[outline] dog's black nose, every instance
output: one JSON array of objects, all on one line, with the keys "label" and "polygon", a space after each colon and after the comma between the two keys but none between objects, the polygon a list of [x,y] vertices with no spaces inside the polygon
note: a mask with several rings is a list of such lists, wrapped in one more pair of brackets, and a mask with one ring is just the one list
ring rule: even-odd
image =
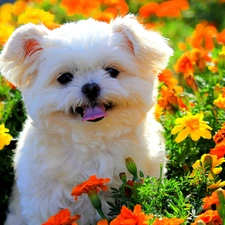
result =
[{"label": "dog's black nose", "polygon": [[97,97],[100,93],[100,88],[98,84],[94,82],[90,82],[92,83],[87,83],[83,86],[81,90],[82,90],[82,91],[89,99],[93,99]]}]

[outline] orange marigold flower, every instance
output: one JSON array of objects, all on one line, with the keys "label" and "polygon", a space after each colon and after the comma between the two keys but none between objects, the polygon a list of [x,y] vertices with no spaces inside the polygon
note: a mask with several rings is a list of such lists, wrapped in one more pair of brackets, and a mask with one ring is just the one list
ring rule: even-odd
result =
[{"label": "orange marigold flower", "polygon": [[193,68],[194,62],[192,58],[191,53],[190,51],[186,51],[186,52],[182,54],[180,58],[179,58],[174,66],[174,68],[176,72],[191,75],[189,74],[194,74],[194,66]]},{"label": "orange marigold flower", "polygon": [[167,88],[174,89],[172,88],[178,84],[178,80],[174,77],[171,71],[172,70],[166,69],[164,70],[159,74],[158,78],[160,82],[163,82],[169,87]]},{"label": "orange marigold flower", "polygon": [[222,145],[216,145],[215,148],[210,149],[210,154],[215,155],[217,155],[218,159],[222,158],[223,156],[224,158],[225,152],[225,144],[220,144]]},{"label": "orange marigold flower", "polygon": [[108,187],[103,184],[106,183],[107,183],[111,180],[108,178],[105,179],[101,178],[97,178],[96,175],[91,175],[93,176],[90,176],[89,180],[86,181],[81,184],[78,185],[72,189],[72,191],[71,195],[74,196],[74,197],[77,202],[78,196],[80,196],[84,193],[89,194],[95,192],[97,193],[101,191],[99,190],[106,191],[108,190]]},{"label": "orange marigold flower", "polygon": [[110,225],[123,225],[128,224],[143,225],[147,225],[149,219],[153,218],[153,216],[149,216],[145,215],[145,214],[141,209],[141,205],[137,204],[134,208],[133,212],[126,207],[127,206],[122,206],[121,212],[120,213],[115,219],[111,221]]},{"label": "orange marigold flower", "polygon": [[101,4],[101,1],[97,0],[62,0],[61,3],[62,7],[64,7],[69,15],[71,16],[75,14],[81,14],[85,16],[87,16],[91,15],[91,13],[99,9]]},{"label": "orange marigold flower", "polygon": [[201,23],[202,24],[198,24],[196,27],[192,37],[192,46],[196,48],[200,48],[203,47],[207,49],[207,50],[211,50],[214,48],[214,44],[213,41],[217,36],[217,29],[213,26]]},{"label": "orange marigold flower", "polygon": [[188,86],[192,88],[192,89],[195,93],[198,92],[198,85],[193,74],[185,74],[184,77],[185,81],[187,85]]},{"label": "orange marigold flower", "polygon": [[115,15],[114,13],[115,17],[117,15],[126,15],[128,13],[129,9],[129,7],[125,0],[101,0],[102,5],[106,7],[107,8],[113,8],[117,10],[117,14]]},{"label": "orange marigold flower", "polygon": [[219,44],[225,44],[225,29],[223,30],[221,31],[223,32],[218,33],[217,36],[217,40]]},{"label": "orange marigold flower", "polygon": [[176,3],[177,7],[182,10],[187,10],[189,8],[189,4],[188,0],[171,0]]},{"label": "orange marigold flower", "polygon": [[224,98],[222,94],[219,94],[218,98],[214,100],[214,105],[218,106],[217,107],[225,110],[225,96]]},{"label": "orange marigold flower", "polygon": [[214,41],[212,40],[216,39],[217,35],[217,29],[213,26],[207,26],[205,29],[204,36],[205,48],[209,50],[212,50],[214,47]]},{"label": "orange marigold flower", "polygon": [[43,225],[77,225],[76,221],[80,218],[80,215],[76,215],[72,217],[70,217],[70,213],[69,209],[64,209],[60,210],[57,214],[52,216],[53,217],[50,217],[48,221],[42,224]]},{"label": "orange marigold flower", "polygon": [[107,11],[103,12],[99,12],[93,16],[94,19],[100,21],[108,23],[113,19],[115,18],[115,15],[113,13],[109,12],[105,12]]},{"label": "orange marigold flower", "polygon": [[184,103],[182,99],[178,95],[183,91],[182,87],[181,90],[179,87],[181,86],[175,86],[174,89],[170,89],[164,85],[163,85],[160,91],[161,96],[159,97],[158,104],[161,108],[171,111],[175,106],[175,108],[177,107],[185,109],[187,109],[187,107]]},{"label": "orange marigold flower", "polygon": [[15,1],[13,5],[13,14],[17,16],[18,16],[25,11],[25,10],[27,6],[27,2],[26,1],[18,0],[20,1]]},{"label": "orange marigold flower", "polygon": [[213,224],[222,224],[222,221],[217,211],[212,210],[208,210],[204,213],[199,215],[195,221],[195,222],[190,225],[197,225],[200,220],[204,222],[206,225]]},{"label": "orange marigold flower", "polygon": [[224,145],[225,143],[225,123],[223,123],[223,127],[213,136],[213,139],[216,144],[216,145],[220,146],[218,145]]},{"label": "orange marigold flower", "polygon": [[97,225],[108,225],[108,220],[104,219],[99,221],[98,220]]},{"label": "orange marigold flower", "polygon": [[183,223],[184,221],[184,219],[180,218],[157,218],[153,223],[152,225],[179,225]]},{"label": "orange marigold flower", "polygon": [[202,72],[204,71],[205,67],[207,62],[211,62],[212,59],[211,58],[209,55],[208,51],[207,51],[202,48],[193,48],[191,51],[191,56],[195,66]]},{"label": "orange marigold flower", "polygon": [[186,43],[183,42],[179,42],[178,44],[178,48],[182,51],[186,50],[187,48],[187,47]]},{"label": "orange marigold flower", "polygon": [[156,16],[161,17],[176,17],[180,16],[180,9],[179,9],[174,1],[164,1],[166,2],[162,2],[158,8],[156,12]]},{"label": "orange marigold flower", "polygon": [[149,2],[147,3],[141,7],[140,6],[139,12],[140,16],[144,17],[145,18],[146,18],[154,14],[155,14],[155,13],[159,6],[159,4],[155,2]]},{"label": "orange marigold flower", "polygon": [[[217,196],[217,191],[214,191],[211,195],[204,198],[203,199],[203,209],[206,210],[210,208],[211,206],[215,204],[215,205],[219,203],[218,194]],[[225,195],[225,190],[223,191],[224,193]]]}]

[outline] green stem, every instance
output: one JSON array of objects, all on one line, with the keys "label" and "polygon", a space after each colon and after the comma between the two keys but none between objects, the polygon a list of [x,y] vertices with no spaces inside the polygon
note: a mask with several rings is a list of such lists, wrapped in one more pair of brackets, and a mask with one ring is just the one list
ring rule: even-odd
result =
[{"label": "green stem", "polygon": [[102,218],[103,219],[107,219],[108,220],[104,213],[103,212],[101,208],[97,208],[99,209],[96,209],[98,213]]}]

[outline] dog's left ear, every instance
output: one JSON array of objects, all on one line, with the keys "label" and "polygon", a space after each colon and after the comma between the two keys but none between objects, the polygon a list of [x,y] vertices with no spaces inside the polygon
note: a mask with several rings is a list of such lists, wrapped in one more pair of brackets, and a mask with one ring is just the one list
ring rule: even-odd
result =
[{"label": "dog's left ear", "polygon": [[0,71],[9,81],[15,85],[20,88],[26,86],[32,80],[37,69],[39,62],[39,58],[43,51],[43,38],[49,31],[45,26],[41,25],[37,25],[29,23],[20,27],[16,29],[7,42],[2,51],[0,57]]},{"label": "dog's left ear", "polygon": [[135,16],[131,15],[128,15],[123,17],[119,17],[112,21],[111,20],[111,24],[113,32],[119,32],[125,35],[128,40],[127,43],[127,47],[132,50],[138,59],[146,64],[150,64],[156,73],[160,72],[167,66],[169,58],[173,54],[173,50],[168,46],[166,39],[162,37],[159,33],[153,31],[147,30],[137,20]]}]

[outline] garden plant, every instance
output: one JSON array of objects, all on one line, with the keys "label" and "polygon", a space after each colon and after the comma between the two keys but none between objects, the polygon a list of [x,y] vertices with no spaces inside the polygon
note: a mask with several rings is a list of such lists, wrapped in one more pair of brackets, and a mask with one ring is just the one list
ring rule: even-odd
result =
[{"label": "garden plant", "polygon": [[[37,24],[41,22],[50,29],[54,29],[66,22],[92,17],[100,21],[108,22],[117,16],[121,16],[131,13],[137,15],[140,21],[149,29],[156,30],[169,39],[169,44],[174,50],[174,54],[171,58],[168,67],[158,76],[159,82],[159,93],[158,100],[155,110],[155,116],[163,125],[168,162],[166,175],[159,178],[151,177],[139,170],[135,163],[135,159],[127,158],[125,162],[128,172],[122,171],[118,175],[122,181],[119,189],[113,188],[109,190],[107,184],[110,180],[106,177],[97,178],[95,174],[81,184],[75,187],[70,191],[75,201],[79,201],[79,195],[87,194],[93,206],[102,218],[97,225],[148,224],[158,225],[162,224],[225,225],[225,157],[225,22],[224,18],[225,0],[157,0],[153,1],[145,0],[25,0],[17,0],[13,3],[6,3],[0,6],[0,50],[14,30],[18,27],[29,22]],[[14,178],[13,164],[12,159],[18,136],[26,116],[19,91],[10,83],[0,76],[0,210],[0,221],[4,221]],[[72,215],[68,209],[61,209],[56,215],[52,215],[43,225],[70,225],[79,223],[80,215]],[[100,193],[105,191],[111,191],[110,212],[107,216],[101,207],[101,198]]]}]

